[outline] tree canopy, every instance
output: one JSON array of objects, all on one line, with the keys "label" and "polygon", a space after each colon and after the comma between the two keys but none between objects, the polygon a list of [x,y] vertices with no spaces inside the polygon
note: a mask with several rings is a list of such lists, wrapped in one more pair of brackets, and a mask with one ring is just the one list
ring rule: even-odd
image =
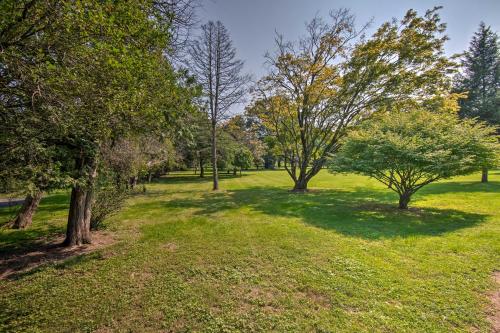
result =
[{"label": "tree canopy", "polygon": [[461,121],[454,113],[438,113],[425,110],[414,110],[409,112],[395,112],[380,114],[365,122],[349,133],[338,153],[332,156],[329,166],[331,172],[355,172],[375,178],[400,195],[399,208],[406,209],[412,195],[421,188],[429,183],[479,170],[484,166],[493,166],[497,163],[498,153],[497,139],[491,136],[495,129],[482,123],[471,120]]},{"label": "tree canopy", "polygon": [[332,11],[328,22],[316,17],[306,25],[306,36],[295,42],[286,42],[280,34],[276,39],[276,52],[267,56],[271,72],[261,80],[256,90],[254,103],[264,123],[275,135],[288,162],[287,171],[295,183],[294,190],[301,191],[307,190],[307,183],[324,166],[328,156],[339,149],[340,141],[349,126],[357,124],[373,112],[383,106],[407,103],[411,102],[421,104],[430,99],[437,99],[447,94],[450,83],[449,75],[455,64],[443,55],[443,46],[447,38],[444,34],[445,26],[440,21],[437,7],[420,16],[413,10],[409,10],[402,20],[383,23],[369,39],[362,38],[366,26],[356,31],[353,15],[345,9]]}]

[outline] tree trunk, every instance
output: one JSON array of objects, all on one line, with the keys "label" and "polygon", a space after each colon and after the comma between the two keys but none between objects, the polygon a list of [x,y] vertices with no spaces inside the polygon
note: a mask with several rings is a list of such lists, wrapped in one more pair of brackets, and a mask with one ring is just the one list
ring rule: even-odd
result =
[{"label": "tree trunk", "polygon": [[42,191],[36,191],[33,195],[29,194],[26,196],[25,200],[16,217],[12,224],[12,228],[17,229],[24,229],[28,227],[32,224],[32,219],[34,214],[37,209],[39,204],[42,197]]},{"label": "tree trunk", "polygon": [[235,177],[237,173],[237,169],[235,167],[233,170],[233,174]]},{"label": "tree trunk", "polygon": [[299,177],[295,183],[294,187],[292,191],[295,192],[306,192],[308,191],[307,187],[308,185],[308,181],[303,177]]},{"label": "tree trunk", "polygon": [[213,178],[213,190],[218,190],[219,188],[219,184],[217,164],[217,159],[216,138],[216,132],[215,123],[213,123],[212,126],[212,148],[211,146],[212,154],[212,158]]},{"label": "tree trunk", "polygon": [[67,228],[66,238],[63,244],[66,246],[73,246],[91,243],[90,230],[90,207],[86,206],[91,200],[91,196],[86,189],[79,185],[75,185],[72,189]]},{"label": "tree trunk", "polygon": [[202,178],[204,178],[205,177],[203,160],[201,158],[200,160],[200,173],[199,177]]},{"label": "tree trunk", "polygon": [[134,177],[130,177],[129,182],[131,190],[132,189],[134,189],[134,188],[137,184],[137,176],[132,176]]},{"label": "tree trunk", "polygon": [[409,203],[411,198],[411,194],[409,193],[402,193],[404,194],[400,194],[399,203],[399,209],[408,209],[408,203]]},{"label": "tree trunk", "polygon": [[97,174],[97,165],[96,161],[91,161],[85,166],[83,159],[76,162],[80,167],[81,173],[86,166],[90,169],[90,173],[86,181],[85,187],[80,184],[73,185],[71,196],[66,235],[63,245],[68,246],[72,246],[86,244],[90,244],[91,242],[90,226],[93,192],[94,181]]},{"label": "tree trunk", "polygon": [[481,182],[484,183],[488,182],[488,170],[487,168],[483,168],[482,171],[482,175]]}]

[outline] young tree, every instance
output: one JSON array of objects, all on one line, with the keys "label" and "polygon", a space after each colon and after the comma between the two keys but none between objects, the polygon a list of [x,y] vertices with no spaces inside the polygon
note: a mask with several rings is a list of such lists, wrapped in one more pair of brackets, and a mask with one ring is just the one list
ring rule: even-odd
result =
[{"label": "young tree", "polygon": [[[481,23],[478,30],[472,38],[469,49],[465,54],[462,64],[464,72],[458,75],[456,85],[456,90],[467,93],[467,98],[460,100],[460,117],[477,118],[495,126],[500,125],[500,57],[498,45],[498,35],[483,23]],[[484,167],[482,173],[482,182],[488,182],[488,169]]]},{"label": "young tree", "polygon": [[353,16],[346,10],[331,11],[329,24],[319,18],[314,19],[306,25],[306,36],[295,43],[286,42],[279,34],[276,39],[277,53],[267,56],[271,71],[262,79],[256,91],[256,105],[266,126],[273,131],[284,155],[286,170],[294,182],[294,191],[306,191],[309,180],[317,174],[324,165],[328,156],[339,148],[339,142],[348,127],[359,122],[379,107],[391,103],[401,103],[410,96],[424,98],[431,92],[436,93],[448,85],[447,74],[452,64],[443,55],[443,47],[446,37],[441,35],[445,28],[434,8],[421,17],[411,9],[400,22],[395,21],[383,24],[370,39],[356,42],[364,30],[356,31]]},{"label": "young tree", "polygon": [[234,164],[234,173],[236,173],[236,170],[239,169],[241,175],[242,170],[247,169],[248,169],[252,166],[253,156],[252,152],[247,148],[245,147],[241,147],[235,152],[234,157],[233,166]]},{"label": "young tree", "polygon": [[355,172],[375,178],[399,194],[399,209],[407,209],[412,195],[422,187],[438,180],[479,170],[481,165],[495,165],[498,152],[497,139],[490,136],[496,129],[471,120],[460,120],[455,114],[430,112],[423,110],[406,112],[394,112],[382,114],[366,121],[348,135],[338,153],[334,155],[329,165],[329,169],[334,172]]},{"label": "young tree", "polygon": [[209,117],[211,124],[211,148],[213,175],[213,191],[219,188],[218,180],[217,159],[217,127],[220,121],[226,117],[231,107],[236,103],[240,102],[246,91],[245,87],[249,80],[249,76],[240,74],[244,63],[240,60],[236,59],[236,50],[233,45],[228,32],[221,22],[214,22],[210,21],[206,24],[202,25],[202,32],[198,39],[194,41],[191,50],[190,66],[192,71],[200,84],[201,84],[206,104],[206,111]]}]

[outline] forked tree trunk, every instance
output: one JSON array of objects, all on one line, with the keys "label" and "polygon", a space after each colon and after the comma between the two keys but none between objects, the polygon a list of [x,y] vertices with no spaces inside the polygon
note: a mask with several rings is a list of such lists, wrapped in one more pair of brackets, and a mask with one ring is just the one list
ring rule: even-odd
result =
[{"label": "forked tree trunk", "polygon": [[407,193],[402,193],[404,194],[400,194],[399,203],[399,209],[408,209],[408,203],[409,203],[411,198],[411,194]]},{"label": "forked tree trunk", "polygon": [[307,185],[308,187],[308,182],[305,178],[299,177],[299,178],[295,183],[294,187],[292,191],[295,192],[307,192],[308,190]]},{"label": "forked tree trunk", "polygon": [[137,176],[132,176],[134,177],[130,177],[129,182],[131,190],[132,189],[134,189],[134,188],[137,184]]},{"label": "forked tree trunk", "polygon": [[217,167],[217,159],[216,138],[216,132],[215,123],[213,123],[212,126],[212,148],[211,146],[212,154],[212,158],[213,178],[213,190],[218,190],[219,188],[218,170]]},{"label": "forked tree trunk", "polygon": [[32,224],[32,219],[35,212],[41,200],[42,196],[42,191],[37,191],[32,195],[31,193],[27,195],[24,202],[12,224],[12,228],[17,229],[24,229],[28,227]]},{"label": "forked tree trunk", "polygon": [[488,182],[488,170],[487,168],[483,168],[482,171],[482,175],[481,182],[484,183]]}]

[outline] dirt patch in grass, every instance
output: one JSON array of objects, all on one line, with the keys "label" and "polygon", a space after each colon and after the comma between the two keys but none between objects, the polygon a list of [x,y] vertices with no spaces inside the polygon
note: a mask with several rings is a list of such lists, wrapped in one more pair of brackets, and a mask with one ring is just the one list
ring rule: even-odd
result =
[{"label": "dirt patch in grass", "polygon": [[326,295],[313,289],[307,288],[306,289],[297,293],[298,298],[301,299],[305,300],[312,304],[316,310],[318,310],[322,308],[326,309],[331,307],[331,303],[330,298]]},{"label": "dirt patch in grass", "polygon": [[492,306],[488,314],[488,319],[492,325],[493,329],[493,333],[500,333],[500,271],[495,271],[492,277],[496,285],[495,290],[489,294],[489,296]]},{"label": "dirt patch in grass", "polygon": [[105,247],[115,242],[113,235],[109,232],[101,231],[92,232],[92,244],[86,244],[81,246],[67,247],[60,246],[64,239],[64,235],[59,235],[52,239],[46,241],[40,242],[36,248],[31,247],[25,251],[19,251],[5,255],[0,256],[0,279],[14,279],[19,275],[30,271],[42,265],[60,262],[70,258],[84,254],[90,253],[94,251]]},{"label": "dirt patch in grass", "polygon": [[174,243],[170,243],[172,242],[166,244],[165,243],[162,247],[169,252],[175,252],[177,250],[178,246]]}]

